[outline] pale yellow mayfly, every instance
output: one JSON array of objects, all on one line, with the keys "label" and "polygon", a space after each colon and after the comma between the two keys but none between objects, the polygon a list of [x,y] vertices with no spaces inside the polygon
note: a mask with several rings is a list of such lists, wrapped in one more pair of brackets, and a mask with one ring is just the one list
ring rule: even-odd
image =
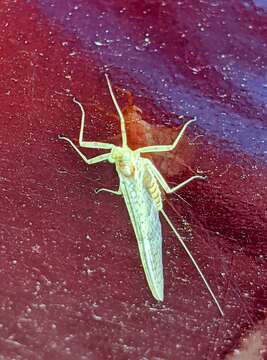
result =
[{"label": "pale yellow mayfly", "polygon": [[116,170],[118,174],[120,183],[118,191],[103,188],[96,191],[105,191],[117,195],[123,195],[138,243],[139,251],[143,267],[149,287],[155,299],[163,302],[164,296],[164,286],[162,256],[162,236],[161,225],[159,217],[160,211],[170,227],[173,231],[199,273],[219,310],[222,316],[224,315],[223,311],[218,301],[198,265],[181,237],[164,211],[163,207],[160,186],[167,193],[171,193],[176,191],[192,181],[196,179],[204,179],[204,177],[197,175],[193,176],[174,187],[170,188],[166,181],[154,165],[152,161],[141,156],[144,153],[153,153],[170,151],[174,149],[182,137],[189,124],[195,121],[195,119],[189,120],[183,127],[172,145],[159,145],[143,147],[132,151],[127,144],[127,137],[124,117],[113,92],[108,76],[105,74],[110,94],[119,116],[121,128],[122,140],[122,146],[120,147],[109,143],[93,142],[84,141],[83,136],[85,120],[85,112],[81,104],[75,99],[72,100],[80,107],[82,114],[79,138],[79,145],[86,148],[107,149],[111,150],[110,152],[88,159],[71,140],[65,137],[59,136],[59,139],[67,140],[71,145],[87,164],[94,164],[103,161],[108,161],[115,164]]}]

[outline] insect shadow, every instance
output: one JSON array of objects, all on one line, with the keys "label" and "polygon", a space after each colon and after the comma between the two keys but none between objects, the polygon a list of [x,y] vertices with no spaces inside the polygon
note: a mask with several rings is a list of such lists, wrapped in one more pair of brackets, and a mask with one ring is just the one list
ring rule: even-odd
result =
[{"label": "insect shadow", "polygon": [[151,160],[141,156],[145,153],[155,153],[172,151],[176,147],[183,135],[187,127],[197,119],[194,118],[185,123],[175,140],[171,145],[158,145],[142,147],[132,151],[127,144],[127,137],[124,117],[113,92],[111,84],[107,74],[105,74],[106,79],[112,100],[119,116],[121,129],[122,141],[122,146],[118,146],[108,143],[89,141],[84,141],[83,137],[85,121],[85,112],[82,105],[74,97],[73,101],[80,107],[82,115],[79,137],[79,143],[80,147],[110,150],[110,152],[99,155],[92,158],[88,159],[70,139],[59,135],[59,139],[67,141],[88,165],[106,161],[115,164],[120,183],[118,191],[104,188],[98,189],[97,193],[103,191],[123,196],[134,230],[137,239],[140,256],[148,285],[155,299],[163,302],[164,296],[164,285],[162,255],[162,233],[159,213],[161,213],[191,260],[205,284],[217,307],[223,317],[224,313],[217,299],[197,263],[181,237],[168,217],[163,209],[163,204],[161,192],[161,188],[167,193],[172,193],[180,189],[195,179],[205,179],[205,177],[199,175],[195,175],[175,186],[171,188]]}]

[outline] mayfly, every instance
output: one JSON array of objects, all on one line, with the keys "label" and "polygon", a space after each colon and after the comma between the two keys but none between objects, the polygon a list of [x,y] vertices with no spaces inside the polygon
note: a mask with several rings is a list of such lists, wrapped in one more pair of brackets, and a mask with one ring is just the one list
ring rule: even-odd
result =
[{"label": "mayfly", "polygon": [[181,244],[191,260],[205,284],[215,303],[222,316],[224,315],[223,311],[217,299],[198,265],[181,237],[168,217],[163,209],[163,203],[161,193],[161,188],[167,193],[172,193],[180,189],[195,179],[204,179],[204,177],[197,175],[193,176],[172,188],[171,188],[150,159],[140,156],[145,153],[154,153],[171,151],[176,147],[183,135],[187,127],[197,119],[194,118],[185,123],[175,140],[171,145],[158,145],[142,147],[132,151],[127,144],[127,137],[124,117],[113,92],[111,84],[107,74],[105,75],[109,91],[120,120],[122,140],[122,146],[118,146],[108,143],[89,141],[84,141],[83,137],[85,121],[85,112],[82,105],[74,98],[73,100],[80,108],[82,114],[81,119],[81,124],[79,136],[79,143],[80,147],[110,150],[110,152],[99,155],[92,158],[88,159],[71,140],[59,135],[59,139],[66,140],[75,150],[87,164],[95,164],[104,161],[108,161],[114,164],[119,177],[119,189],[116,191],[104,188],[98,189],[97,193],[104,191],[117,195],[123,195],[137,240],[140,255],[147,282],[154,298],[162,302],[164,298],[164,286],[162,256],[162,233],[159,212],[161,213]]}]

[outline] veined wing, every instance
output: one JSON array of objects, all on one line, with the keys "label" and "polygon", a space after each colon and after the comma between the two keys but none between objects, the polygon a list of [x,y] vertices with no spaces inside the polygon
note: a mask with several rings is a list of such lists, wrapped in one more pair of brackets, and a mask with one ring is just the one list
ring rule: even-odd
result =
[{"label": "veined wing", "polygon": [[120,188],[125,200],[125,201],[134,230],[137,239],[140,256],[148,284],[153,295],[158,300],[163,301],[164,293],[163,267],[162,260],[162,237],[161,224],[159,218],[159,212],[150,195],[143,183],[143,170],[135,179],[119,174],[120,180]]}]

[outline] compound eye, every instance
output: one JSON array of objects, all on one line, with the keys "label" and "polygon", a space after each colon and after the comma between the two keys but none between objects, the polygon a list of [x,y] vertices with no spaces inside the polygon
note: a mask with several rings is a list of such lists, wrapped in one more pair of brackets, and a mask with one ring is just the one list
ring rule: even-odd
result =
[{"label": "compound eye", "polygon": [[123,160],[127,162],[131,160],[131,158],[129,154],[125,154],[123,157]]},{"label": "compound eye", "polygon": [[115,161],[111,153],[110,152],[108,159],[109,162],[111,163],[115,163]]},{"label": "compound eye", "polygon": [[112,148],[109,158],[111,159],[109,160],[112,164],[113,163],[120,158],[121,158],[121,153],[120,148],[116,147]]},{"label": "compound eye", "polygon": [[130,161],[132,158],[131,154],[128,152],[124,152],[123,156],[123,160],[126,161]]}]

